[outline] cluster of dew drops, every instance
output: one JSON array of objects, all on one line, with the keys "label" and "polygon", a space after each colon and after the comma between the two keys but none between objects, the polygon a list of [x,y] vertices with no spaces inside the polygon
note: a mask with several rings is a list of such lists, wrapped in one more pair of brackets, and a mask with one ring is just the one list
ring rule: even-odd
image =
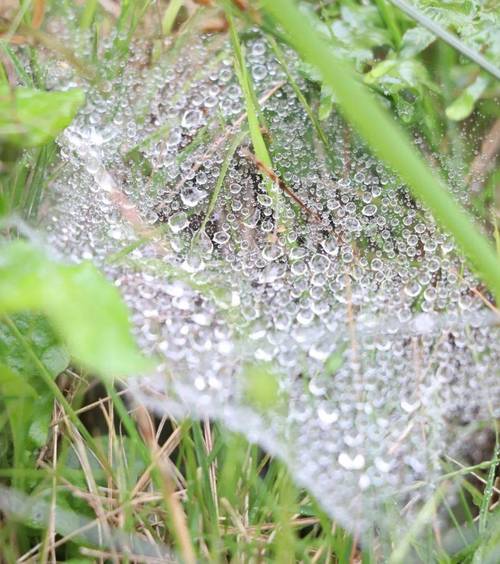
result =
[{"label": "cluster of dew drops", "polygon": [[[87,104],[59,140],[62,165],[45,200],[42,223],[51,245],[73,261],[92,260],[113,280],[131,309],[136,336],[143,350],[162,359],[156,374],[138,376],[131,384],[137,397],[161,413],[217,418],[282,457],[297,480],[311,489],[330,513],[347,525],[377,519],[381,500],[397,498],[404,504],[428,496],[444,455],[452,451],[457,429],[500,412],[499,376],[500,348],[495,318],[474,291],[479,285],[458,256],[451,241],[401,182],[367,151],[337,114],[323,124],[328,143],[322,144],[267,42],[256,34],[245,43],[246,61],[263,113],[273,170],[297,198],[293,199],[248,156],[253,150],[248,134],[236,140],[246,126],[244,97],[235,73],[230,47],[218,40],[193,39],[182,51],[150,65],[148,48],[138,43],[119,77],[97,88],[87,87]],[[266,410],[249,399],[247,366],[262,366],[276,377],[279,400]],[[66,69],[54,69],[50,78],[56,87],[77,85]],[[307,94],[309,87],[295,68],[293,53],[285,54],[299,87]]]}]

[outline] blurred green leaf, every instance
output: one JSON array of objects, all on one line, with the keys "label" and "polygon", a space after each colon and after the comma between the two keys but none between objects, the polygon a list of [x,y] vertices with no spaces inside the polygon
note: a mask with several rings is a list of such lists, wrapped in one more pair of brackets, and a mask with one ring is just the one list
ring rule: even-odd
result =
[{"label": "blurred green leaf", "polygon": [[29,438],[34,446],[37,448],[41,448],[46,444],[48,437],[52,415],[53,401],[49,394],[38,400],[33,406],[32,413],[30,419],[28,434]]},{"label": "blurred green leaf", "polygon": [[33,386],[28,383],[27,379],[16,372],[6,365],[0,362],[0,391],[3,401],[9,401],[13,399],[26,398],[34,399],[37,397],[37,393]]},{"label": "blurred green leaf", "polygon": [[486,89],[489,83],[489,78],[481,75],[477,77],[475,81],[463,91],[459,97],[451,104],[446,109],[446,116],[451,120],[456,121],[460,121],[468,117],[472,112],[477,101]]},{"label": "blurred green leaf", "polygon": [[365,84],[376,85],[381,88],[388,94],[395,94],[406,88],[421,93],[423,85],[432,90],[438,91],[437,87],[433,84],[424,65],[418,61],[414,60],[396,59],[387,59],[374,67],[371,71],[364,75]]},{"label": "blurred green leaf", "polygon": [[418,26],[407,30],[403,36],[400,55],[405,58],[409,58],[418,54],[424,50],[432,43],[436,40],[436,36],[425,28]]},{"label": "blurred green leaf", "polygon": [[329,33],[331,38],[338,43],[338,51],[341,56],[346,56],[352,60],[358,70],[362,70],[362,64],[374,62],[374,49],[385,46],[390,48],[392,44],[391,35],[382,20],[378,9],[372,5],[361,5],[343,3],[340,8],[340,17],[334,20],[329,27]]},{"label": "blurred green leaf", "polygon": [[248,401],[255,406],[262,409],[269,409],[276,406],[278,399],[278,381],[273,371],[272,365],[267,363],[248,364],[244,369],[244,376],[246,380],[246,386],[245,391]]},{"label": "blurred green leaf", "polygon": [[83,91],[79,89],[72,89],[67,91],[47,92],[24,87],[19,87],[12,89],[3,83],[0,87],[0,140],[20,147],[30,147],[42,145],[55,138],[57,134],[70,124],[78,110],[84,102],[85,98]]},{"label": "blurred green leaf", "polygon": [[[67,265],[53,261],[37,249],[22,240],[0,246],[0,312],[9,314],[24,310],[42,311],[48,318],[59,335],[65,341],[72,356],[85,367],[104,376],[123,376],[152,369],[152,363],[141,355],[131,335],[127,309],[123,303],[117,290],[91,264]],[[53,351],[43,360],[53,367],[59,365],[62,359]]]},{"label": "blurred green leaf", "polygon": [[343,350],[336,350],[328,356],[325,362],[324,366],[326,374],[333,375],[341,368],[344,363],[344,359]]}]

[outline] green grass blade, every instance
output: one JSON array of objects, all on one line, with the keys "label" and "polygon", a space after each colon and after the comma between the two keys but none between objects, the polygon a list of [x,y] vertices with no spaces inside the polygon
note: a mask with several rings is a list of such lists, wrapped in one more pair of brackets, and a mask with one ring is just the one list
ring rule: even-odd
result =
[{"label": "green grass blade", "polygon": [[199,229],[193,238],[193,246],[204,231],[209,220],[214,210],[228,170],[234,154],[236,150],[248,133],[246,129],[234,137],[233,141],[227,152],[224,160],[214,189],[211,196],[205,216]]},{"label": "green grass blade", "polygon": [[[488,522],[490,504],[494,493],[494,485],[498,463],[498,459],[500,456],[500,443],[498,430],[497,428],[496,437],[496,442],[494,450],[493,461],[489,469],[488,475],[483,495],[483,499],[481,504],[479,518],[479,532],[483,535],[486,533]],[[493,462],[495,458],[497,462]]]},{"label": "green grass blade", "polygon": [[[227,17],[229,22],[231,39],[235,57],[235,68],[245,101],[250,136],[257,159],[263,163],[267,168],[272,169],[272,162],[263,136],[261,131],[255,96],[245,62],[244,55],[232,17],[227,12]],[[277,194],[273,189],[272,183],[268,178],[263,175],[263,180],[268,195],[272,198],[274,210],[279,211],[279,199]],[[279,215],[277,212],[277,218],[279,222]]]},{"label": "green grass blade", "polygon": [[162,31],[165,36],[169,36],[171,32],[178,14],[183,4],[183,0],[171,0],[168,5],[165,11],[164,15],[162,19]]},{"label": "green grass blade", "polygon": [[375,0],[375,4],[376,4],[380,14],[390,32],[395,46],[399,48],[401,44],[402,36],[401,32],[399,28],[398,23],[391,5],[386,2],[386,0]]},{"label": "green grass blade", "polygon": [[264,0],[263,7],[288,33],[290,42],[306,62],[315,66],[320,72],[324,82],[331,87],[344,114],[378,156],[390,166],[410,188],[414,196],[421,200],[430,210],[440,225],[451,234],[474,268],[499,299],[500,297],[500,262],[487,240],[475,226],[472,218],[451,196],[446,186],[427,166],[400,128],[359,81],[349,67],[335,55],[327,42],[319,35],[312,18],[300,12],[292,0]]},{"label": "green grass blade", "polygon": [[87,0],[81,17],[80,24],[81,29],[89,30],[92,25],[98,6],[98,0]]}]

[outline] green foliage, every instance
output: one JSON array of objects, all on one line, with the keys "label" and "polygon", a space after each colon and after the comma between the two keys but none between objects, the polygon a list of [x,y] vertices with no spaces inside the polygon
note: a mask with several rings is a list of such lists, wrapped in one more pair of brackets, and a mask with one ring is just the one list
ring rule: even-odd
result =
[{"label": "green foliage", "polygon": [[[75,414],[82,396],[59,389],[56,377],[67,368],[71,354],[82,366],[105,376],[135,373],[149,368],[131,339],[127,312],[116,291],[92,265],[63,265],[27,243],[18,241],[0,247],[0,372],[0,471],[11,487],[29,493],[26,516],[3,517],[0,532],[1,557],[11,562],[40,542],[40,560],[49,535],[43,536],[53,495],[59,535],[72,531],[74,519],[61,523],[60,515],[97,517],[88,500],[107,511],[117,507],[119,511],[100,530],[106,540],[116,517],[129,541],[137,530],[171,545],[173,537],[169,506],[162,497],[162,480],[146,476],[143,492],[135,488],[153,457],[137,431],[135,422],[111,385],[106,386],[111,399],[102,403],[111,423],[103,437],[94,441]],[[307,493],[293,486],[283,464],[214,423],[186,421],[174,429],[168,453],[188,523],[188,531],[201,561],[332,561],[385,561],[395,546],[401,562],[423,553],[422,561],[492,563],[499,562],[500,524],[498,513],[490,511],[497,458],[486,466],[460,469],[458,478],[485,470],[486,490],[465,481],[462,488],[479,510],[479,533],[470,514],[471,534],[456,550],[433,546],[426,551],[411,531],[390,545],[365,543],[362,555],[353,538],[323,513]],[[315,56],[302,69],[308,80],[318,84],[318,99],[300,98],[318,136],[329,149],[324,127],[336,103],[343,109],[369,141],[399,171],[451,232],[455,232],[479,270],[488,262],[484,277],[498,289],[498,262],[433,176],[407,151],[399,161],[390,156],[407,142],[373,103],[375,97],[391,106],[402,119],[445,147],[456,143],[456,137],[440,138],[440,127],[428,126],[432,111],[460,123],[498,93],[498,86],[451,50],[445,65],[439,66],[436,37],[395,9],[388,0],[332,2],[309,2],[322,21],[315,19],[314,33],[304,38],[313,50],[317,36],[340,58],[350,61],[373,95],[366,96],[341,65],[334,81],[317,68]],[[50,141],[71,121],[83,100],[82,91],[54,92],[4,86],[0,86],[0,205],[34,216],[55,147]],[[469,45],[496,61],[500,56],[498,25],[500,17],[496,0],[418,0],[417,6]],[[81,17],[67,22],[71,33],[76,22],[94,36],[92,51],[96,65],[100,37],[114,28],[114,41],[104,46],[104,62],[97,72],[114,77],[123,71],[132,36],[150,3],[154,5],[154,21],[162,22],[156,3],[123,1],[118,21],[109,16],[98,1],[88,0],[81,6]],[[234,20],[233,47],[255,152],[260,160],[271,167],[270,157],[260,127],[264,124],[247,69]],[[278,383],[270,364],[247,365],[245,395],[260,410],[275,409],[279,402]],[[21,83],[32,88],[36,75],[14,47],[0,46]],[[57,558],[74,563],[95,561],[81,556],[80,547],[94,544],[84,535],[58,548]],[[170,32],[182,2],[173,0],[163,14],[163,32]],[[343,351],[334,351],[325,362],[325,370],[333,379],[344,362]],[[59,450],[54,469],[39,465],[41,452],[54,443]],[[227,172],[229,155],[211,198],[204,224],[210,219]],[[433,500],[414,527],[419,530],[431,522],[438,500]],[[73,426],[61,424],[57,437],[50,424],[57,413]],[[268,0],[282,11],[277,19],[289,17],[287,2]],[[138,148],[128,156],[138,166],[148,166]],[[40,498],[47,502],[43,521],[34,514]],[[69,9],[69,2],[46,2],[51,11]],[[243,130],[228,149],[232,155],[247,132]],[[447,89],[436,89],[440,73],[446,75]],[[336,68],[337,60],[324,49],[324,60]],[[465,124],[452,123],[449,131],[456,132]],[[306,19],[297,39],[309,30]],[[457,534],[465,538],[465,534],[457,523]],[[79,455],[90,462],[86,470]],[[99,489],[89,493],[93,480]],[[199,145],[196,139],[185,154]],[[120,423],[113,427],[113,413]],[[123,425],[128,436],[119,435]]]},{"label": "green foliage", "polygon": [[18,374],[23,374],[30,380],[36,377],[39,367],[27,350],[26,342],[29,347],[51,375],[54,378],[62,372],[68,365],[70,360],[67,350],[54,333],[46,319],[42,315],[22,313],[12,316],[12,321],[24,340],[20,340],[11,327],[5,323],[0,323],[0,362]]},{"label": "green foliage", "polygon": [[[420,25],[392,6],[389,0],[374,0],[373,4],[346,1],[324,4],[319,11],[320,19],[314,18],[314,28],[340,59],[351,62],[356,71],[364,76],[365,83],[391,101],[394,109],[402,120],[408,123],[418,123],[428,105],[427,97],[440,100],[441,94],[435,78],[429,71],[425,51],[434,44],[437,38],[435,34]],[[500,45],[498,30],[500,26],[500,10],[495,9],[494,2],[480,2],[476,0],[465,2],[447,2],[440,0],[421,0],[416,7],[431,20],[458,36],[459,40],[479,53],[484,53],[492,62],[500,59]],[[454,84],[456,102],[448,108],[447,117],[453,120],[461,120],[470,115],[479,100],[484,96],[489,83],[487,78],[475,76],[475,67],[456,61],[456,68],[447,69]],[[328,116],[334,97],[326,85],[321,84],[320,118],[324,120]],[[315,3],[302,3],[300,9],[311,16],[317,12]],[[303,69],[310,80],[321,83],[317,72],[304,65]]]},{"label": "green foliage", "polygon": [[5,84],[0,86],[0,142],[4,142],[21,147],[32,147],[42,145],[55,138],[59,132],[68,126],[83,103],[85,98],[82,90],[74,89],[62,92],[48,92],[22,87],[11,89]]},{"label": "green foliage", "polygon": [[458,245],[470,261],[473,266],[497,297],[500,297],[500,262],[491,246],[462,207],[455,201],[444,184],[426,165],[398,126],[363,86],[345,63],[337,57],[330,44],[317,34],[317,20],[302,15],[293,2],[286,0],[273,0],[264,2],[265,10],[282,26],[288,34],[290,42],[307,63],[316,67],[322,76],[323,82],[329,86],[334,93],[345,116],[379,157],[396,172],[418,198],[428,207],[442,227],[453,235]]},{"label": "green foliage", "polygon": [[35,310],[45,313],[58,333],[65,341],[72,356],[85,367],[103,376],[117,376],[131,374],[151,369],[151,362],[144,359],[137,350],[130,332],[128,313],[120,298],[118,291],[90,264],[66,265],[53,261],[42,252],[25,242],[19,241],[0,246],[0,312],[11,313],[27,310]]},{"label": "green foliage", "polygon": [[453,103],[446,108],[446,116],[450,119],[456,121],[460,121],[468,117],[473,111],[476,103],[486,89],[489,83],[489,79],[484,76],[478,76],[474,82],[467,87]]},{"label": "green foliage", "polygon": [[14,467],[23,467],[32,463],[38,449],[47,442],[53,405],[53,400],[40,377],[40,370],[45,370],[53,379],[68,367],[70,357],[43,316],[31,314],[17,314],[7,321],[0,322],[0,402],[8,417],[13,446],[12,459]]},{"label": "green foliage", "polygon": [[500,38],[498,32],[500,21],[500,13],[497,0],[417,0],[414,4],[425,14],[456,34],[460,40],[465,44],[487,56],[489,60],[498,62],[500,58]]}]

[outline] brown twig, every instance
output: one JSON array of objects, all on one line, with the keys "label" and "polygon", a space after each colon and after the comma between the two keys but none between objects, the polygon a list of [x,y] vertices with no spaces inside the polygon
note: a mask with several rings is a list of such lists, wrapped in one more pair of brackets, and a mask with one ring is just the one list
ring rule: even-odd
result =
[{"label": "brown twig", "polygon": [[308,207],[300,198],[296,193],[292,191],[278,175],[261,161],[252,153],[246,149],[242,149],[243,156],[255,164],[259,171],[266,176],[273,182],[277,184],[281,190],[287,194],[291,198],[301,207],[303,211],[313,218],[317,222],[321,222],[321,218],[318,213]]},{"label": "brown twig", "polygon": [[34,0],[33,4],[32,21],[32,25],[33,29],[39,29],[43,21],[45,13],[45,0]]},{"label": "brown twig", "polygon": [[[169,510],[174,530],[178,541],[184,564],[196,564],[196,558],[194,548],[192,544],[185,513],[179,499],[176,495],[175,488],[171,474],[171,469],[164,459],[159,459],[156,465],[161,474],[165,496],[165,501]],[[143,406],[139,406],[135,413],[135,415],[139,430],[147,446],[151,449],[152,453],[158,452],[160,448],[156,440],[155,432],[153,423],[149,414]]]},{"label": "brown twig", "polygon": [[500,152],[500,117],[495,122],[490,130],[485,136],[479,153],[472,162],[469,172],[466,177],[466,183],[471,183],[471,191],[478,191],[484,181],[484,177],[494,163],[497,156]]}]

